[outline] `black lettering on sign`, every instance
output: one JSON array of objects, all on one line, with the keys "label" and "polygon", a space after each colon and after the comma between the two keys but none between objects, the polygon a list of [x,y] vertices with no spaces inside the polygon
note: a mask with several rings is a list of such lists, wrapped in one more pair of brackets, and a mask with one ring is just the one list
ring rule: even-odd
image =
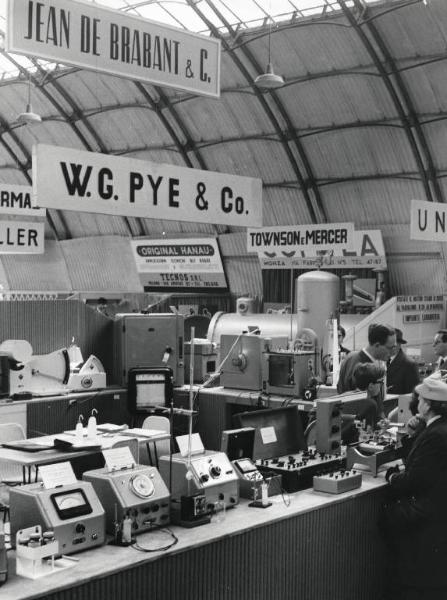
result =
[{"label": "black lettering on sign", "polygon": [[70,12],[63,9],[57,9],[53,6],[49,6],[45,13],[45,7],[43,3],[30,0],[28,3],[27,26],[27,33],[24,39],[33,39],[38,42],[49,44],[56,46],[70,48]]},{"label": "black lettering on sign", "polygon": [[69,194],[71,196],[77,195],[83,197],[86,193],[87,188],[92,170],[92,166],[87,167],[83,174],[83,165],[72,163],[70,163],[71,173],[70,173],[67,165],[65,162],[61,162],[60,164],[64,178],[66,187]]}]

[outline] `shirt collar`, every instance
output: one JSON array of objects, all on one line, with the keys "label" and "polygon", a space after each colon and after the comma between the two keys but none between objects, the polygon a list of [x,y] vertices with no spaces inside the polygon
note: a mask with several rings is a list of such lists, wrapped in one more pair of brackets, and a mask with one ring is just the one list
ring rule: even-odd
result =
[{"label": "shirt collar", "polygon": [[435,415],[435,416],[429,419],[426,423],[426,425],[427,427],[437,420],[441,418],[441,415]]}]

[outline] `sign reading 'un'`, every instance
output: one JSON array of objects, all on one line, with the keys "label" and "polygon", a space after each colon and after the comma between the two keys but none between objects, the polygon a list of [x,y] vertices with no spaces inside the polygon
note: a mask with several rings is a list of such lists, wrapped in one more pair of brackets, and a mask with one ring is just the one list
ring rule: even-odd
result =
[{"label": "sign reading 'un'", "polygon": [[442,203],[436,203],[416,200],[412,200],[411,211],[410,238],[414,240],[421,240],[441,242],[447,242],[447,205]]}]

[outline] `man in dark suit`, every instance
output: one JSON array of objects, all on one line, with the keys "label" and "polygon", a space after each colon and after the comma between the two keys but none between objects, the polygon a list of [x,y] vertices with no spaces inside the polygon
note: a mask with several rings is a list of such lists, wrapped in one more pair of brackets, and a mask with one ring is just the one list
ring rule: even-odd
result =
[{"label": "man in dark suit", "polygon": [[357,364],[370,362],[381,361],[386,362],[394,350],[396,343],[395,330],[387,325],[372,323],[368,329],[368,345],[360,351],[350,352],[341,363],[340,368],[339,379],[337,385],[337,390],[339,394],[356,389],[356,384],[353,378],[353,373]]},{"label": "man in dark suit", "polygon": [[[357,389],[357,382],[354,375],[357,365],[365,363],[374,363],[386,370],[386,362],[393,352],[396,342],[395,333],[394,329],[386,325],[372,323],[368,329],[368,345],[360,351],[350,352],[341,363],[337,390],[339,394]],[[382,385],[381,391],[374,399],[367,397],[354,405],[350,402],[349,409],[355,412],[356,418],[365,419],[368,425],[374,426],[381,419],[385,417],[383,402],[384,400],[384,390]],[[345,436],[344,442],[349,438]]]},{"label": "man in dark suit", "polygon": [[401,329],[395,328],[396,338],[396,351],[389,360],[386,377],[387,385],[387,391],[391,394],[405,394],[413,392],[414,388],[420,381],[419,372],[417,363],[406,355],[401,346],[407,343],[403,336]]},{"label": "man in dark suit", "polygon": [[425,428],[415,438],[411,449],[406,460],[405,470],[399,473],[394,466],[389,469],[386,476],[390,486],[390,491],[401,503],[414,502],[418,509],[418,518],[413,517],[406,524],[388,523],[393,541],[393,554],[395,553],[398,582],[403,598],[410,598],[414,600],[445,600],[447,596],[447,513],[446,509],[447,503],[447,383],[439,377],[430,376],[414,389],[419,396],[418,413],[426,423]]}]

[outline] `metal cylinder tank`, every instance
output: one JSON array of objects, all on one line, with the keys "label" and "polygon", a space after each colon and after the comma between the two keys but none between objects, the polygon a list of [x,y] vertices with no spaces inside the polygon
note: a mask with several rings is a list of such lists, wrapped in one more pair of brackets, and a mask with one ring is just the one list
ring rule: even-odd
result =
[{"label": "metal cylinder tank", "polygon": [[310,271],[299,276],[295,282],[295,303],[297,315],[297,321],[299,330],[307,328],[314,330],[317,336],[321,347],[327,330],[327,323],[329,319],[335,318],[338,312],[340,292],[340,278],[334,274],[324,271]]},{"label": "metal cylinder tank", "polygon": [[234,313],[216,312],[212,318],[208,330],[207,339],[219,346],[220,344],[220,338],[222,334],[231,334],[238,335],[242,333],[259,329],[259,335],[266,337],[286,337],[290,340],[295,340],[298,331],[296,314],[275,314],[253,313]]}]

